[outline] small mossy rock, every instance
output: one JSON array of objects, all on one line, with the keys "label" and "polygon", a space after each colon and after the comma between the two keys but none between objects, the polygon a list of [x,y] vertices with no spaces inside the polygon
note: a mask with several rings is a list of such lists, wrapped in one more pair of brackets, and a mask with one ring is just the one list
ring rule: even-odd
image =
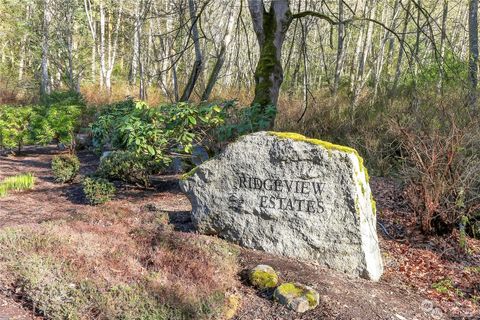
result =
[{"label": "small mossy rock", "polygon": [[311,310],[317,307],[319,303],[319,293],[314,289],[308,286],[298,283],[285,283],[276,288],[274,295],[274,299],[280,303],[286,306],[290,309],[295,311],[301,313]]},{"label": "small mossy rock", "polygon": [[274,269],[270,266],[266,265],[258,265],[250,271],[249,278],[251,284],[257,288],[262,289],[275,288],[278,283],[278,276]]}]

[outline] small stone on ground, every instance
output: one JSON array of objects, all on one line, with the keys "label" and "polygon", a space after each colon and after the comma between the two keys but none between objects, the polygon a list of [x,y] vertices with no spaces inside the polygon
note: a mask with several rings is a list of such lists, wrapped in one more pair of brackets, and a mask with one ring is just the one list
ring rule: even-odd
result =
[{"label": "small stone on ground", "polygon": [[278,276],[274,269],[270,266],[266,265],[259,265],[254,268],[250,271],[249,279],[252,285],[260,289],[276,288],[278,282]]},{"label": "small stone on ground", "polygon": [[288,308],[297,312],[302,313],[313,309],[317,307],[319,303],[319,293],[314,289],[308,286],[298,283],[285,283],[276,288],[274,295],[274,299],[280,303],[287,306]]}]

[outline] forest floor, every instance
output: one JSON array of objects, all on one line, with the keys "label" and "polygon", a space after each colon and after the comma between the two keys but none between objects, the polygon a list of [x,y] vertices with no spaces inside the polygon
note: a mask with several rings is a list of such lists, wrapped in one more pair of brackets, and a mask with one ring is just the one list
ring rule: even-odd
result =
[{"label": "forest floor", "polygon": [[[468,251],[459,248],[459,235],[455,233],[445,237],[425,237],[417,230],[415,220],[403,198],[400,186],[391,179],[373,178],[371,184],[377,202],[379,223],[378,230],[385,267],[385,272],[380,282],[372,282],[361,279],[353,279],[310,263],[271,255],[256,251],[239,248],[237,281],[233,290],[242,298],[234,319],[365,319],[480,319],[479,307],[480,291],[480,241],[468,239]],[[190,203],[180,191],[175,177],[160,177],[155,190],[141,190],[134,188],[122,188],[112,202],[96,207],[86,204],[79,182],[65,185],[54,183],[50,168],[51,158],[59,151],[52,147],[26,149],[24,154],[19,156],[0,156],[0,179],[19,173],[33,172],[38,179],[34,190],[11,194],[0,200],[0,229],[25,225],[39,225],[53,221],[62,221],[68,226],[87,214],[101,219],[107,208],[115,208],[132,217],[151,207],[167,213],[174,233],[180,235],[188,233],[196,237],[192,230],[190,215]],[[272,301],[270,292],[260,292],[249,286],[245,279],[245,271],[258,264],[269,264],[278,271],[282,280],[303,282],[316,288],[320,294],[320,305],[313,311],[302,314],[297,314]],[[0,270],[0,319],[42,319],[9,282],[1,282],[4,270]],[[98,158],[89,152],[80,152],[81,174],[88,174],[96,169]]]}]

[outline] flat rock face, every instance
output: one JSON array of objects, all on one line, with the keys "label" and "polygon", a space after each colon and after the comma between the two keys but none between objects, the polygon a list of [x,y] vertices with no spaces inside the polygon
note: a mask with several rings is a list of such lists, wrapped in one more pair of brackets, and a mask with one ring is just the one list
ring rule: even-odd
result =
[{"label": "flat rock face", "polygon": [[381,276],[383,269],[376,231],[376,212],[368,181],[368,175],[360,157],[353,149],[303,137],[297,134],[268,132],[260,132],[245,136],[228,146],[223,153],[199,166],[181,181],[181,186],[191,202],[193,220],[198,232],[213,234],[246,247],[263,250],[267,252],[314,261],[331,268],[354,276],[358,276],[377,281]]}]

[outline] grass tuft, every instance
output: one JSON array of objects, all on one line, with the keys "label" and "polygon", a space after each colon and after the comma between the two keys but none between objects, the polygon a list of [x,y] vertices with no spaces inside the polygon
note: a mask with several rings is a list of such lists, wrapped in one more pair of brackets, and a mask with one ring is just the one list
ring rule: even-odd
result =
[{"label": "grass tuft", "polygon": [[7,195],[9,191],[17,191],[28,190],[32,189],[35,183],[36,178],[34,177],[32,173],[25,173],[27,174],[22,174],[6,178],[0,183],[0,197],[3,197]]}]

